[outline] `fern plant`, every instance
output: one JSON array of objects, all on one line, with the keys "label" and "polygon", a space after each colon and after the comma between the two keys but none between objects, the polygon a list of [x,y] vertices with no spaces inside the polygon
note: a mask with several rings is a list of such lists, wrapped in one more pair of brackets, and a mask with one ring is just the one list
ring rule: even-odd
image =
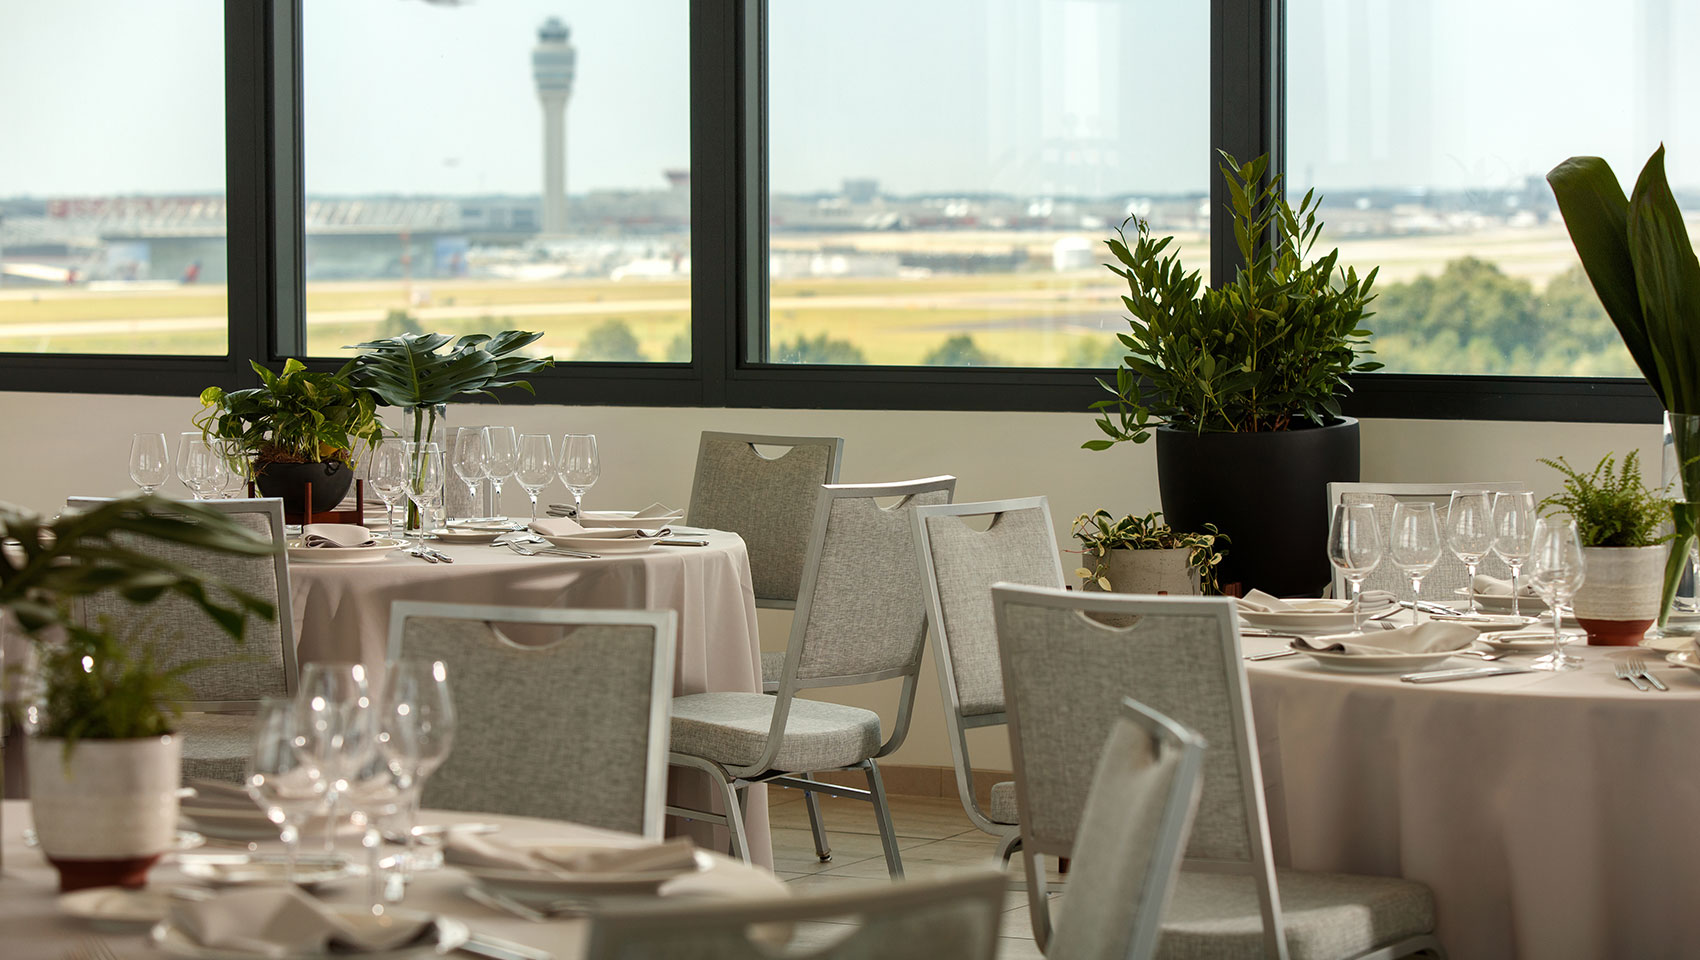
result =
[{"label": "fern plant", "polygon": [[1636,451],[1630,451],[1618,466],[1614,455],[1608,454],[1587,474],[1574,469],[1562,456],[1555,460],[1543,458],[1538,461],[1558,471],[1565,476],[1562,491],[1543,499],[1540,505],[1543,512],[1569,514],[1576,522],[1579,536],[1584,547],[1645,547],[1664,542],[1669,537],[1660,535],[1659,530],[1667,515],[1668,503],[1643,483]]},{"label": "fern plant", "polygon": [[64,739],[67,756],[78,741],[86,739],[128,739],[160,736],[172,732],[179,710],[172,701],[188,698],[183,676],[201,664],[192,662],[165,669],[157,662],[153,645],[132,629],[122,639],[113,624],[104,618],[97,628],[66,627],[64,640],[47,645],[41,659],[41,679],[46,697],[42,735]]},{"label": "fern plant", "polygon": [[1230,539],[1211,524],[1205,524],[1203,532],[1183,533],[1160,521],[1161,511],[1154,511],[1142,517],[1130,515],[1117,520],[1107,511],[1101,509],[1091,514],[1081,514],[1072,524],[1072,534],[1082,545],[1081,554],[1092,566],[1082,566],[1074,572],[1083,580],[1095,584],[1107,591],[1113,589],[1107,575],[1109,551],[1119,549],[1140,550],[1189,549],[1188,568],[1198,574],[1202,591],[1208,595],[1218,594],[1220,590],[1217,574]]}]

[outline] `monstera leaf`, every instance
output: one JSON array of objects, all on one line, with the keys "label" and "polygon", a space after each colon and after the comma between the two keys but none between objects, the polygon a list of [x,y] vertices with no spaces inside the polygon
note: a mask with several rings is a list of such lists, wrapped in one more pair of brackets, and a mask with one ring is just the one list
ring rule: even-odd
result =
[{"label": "monstera leaf", "polygon": [[[512,386],[536,393],[523,376],[553,366],[553,358],[537,358],[515,355],[519,350],[541,338],[541,332],[507,331],[495,335],[471,334],[454,339],[442,333],[410,334],[355,345],[362,353],[343,368],[357,385],[370,389],[387,405],[402,407],[438,406],[464,395],[496,395],[491,391]],[[437,352],[454,340],[446,354]]]}]

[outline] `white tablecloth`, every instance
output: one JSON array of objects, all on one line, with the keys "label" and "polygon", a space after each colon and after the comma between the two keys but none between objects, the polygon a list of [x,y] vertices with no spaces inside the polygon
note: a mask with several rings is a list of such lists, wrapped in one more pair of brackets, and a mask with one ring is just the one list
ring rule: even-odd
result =
[{"label": "white tablecloth", "polygon": [[[1277,861],[1301,869],[1407,877],[1430,885],[1438,903],[1440,938],[1454,960],[1654,958],[1694,957],[1700,947],[1700,807],[1700,676],[1665,665],[1654,651],[1569,646],[1586,661],[1579,672],[1526,674],[1430,685],[1402,683],[1397,675],[1361,676],[1325,672],[1301,657],[1247,663]],[[1612,675],[1613,661],[1633,653],[1646,657],[1672,692],[1642,693]],[[1287,641],[1245,638],[1246,654],[1275,649]],[[1482,662],[1460,657],[1449,664],[1465,666]]]},{"label": "white tablecloth", "polygon": [[[57,960],[91,936],[100,936],[121,959],[161,956],[146,944],[145,931],[113,934],[94,929],[85,922],[61,915],[56,906],[58,875],[39,853],[22,845],[22,833],[29,822],[27,801],[7,801],[4,806],[4,870],[0,874],[0,955],[11,960]],[[581,955],[589,921],[568,918],[540,925],[473,902],[460,893],[469,881],[458,869],[446,868],[417,874],[401,907],[454,915],[479,932],[549,950],[557,960],[574,960]],[[660,890],[663,896],[765,897],[785,894],[785,886],[768,872],[715,854],[710,869],[671,881]],[[420,822],[494,822],[502,825],[499,839],[516,841],[547,840],[566,842],[613,835],[606,831],[565,823],[512,817],[425,811]],[[364,878],[357,878],[321,889],[316,895],[329,902],[361,904],[367,890]],[[149,884],[162,888],[189,883],[167,860],[153,869]]]},{"label": "white tablecloth", "polygon": [[[383,561],[356,563],[292,562],[289,566],[299,661],[357,661],[380,665],[386,657],[390,605],[399,599],[543,607],[674,610],[679,619],[674,693],[760,692],[760,646],[747,552],[737,534],[716,531],[686,539],[708,539],[707,547],[656,547],[641,554],[588,560],[541,555],[525,558],[502,546],[432,544],[455,560],[450,564],[433,564],[399,553]],[[765,786],[749,789],[746,819],[753,860],[771,865]],[[675,797],[695,807],[714,802],[705,778],[699,788]],[[704,825],[692,830],[702,845],[722,848]],[[674,769],[671,779],[688,782],[702,775]]]}]

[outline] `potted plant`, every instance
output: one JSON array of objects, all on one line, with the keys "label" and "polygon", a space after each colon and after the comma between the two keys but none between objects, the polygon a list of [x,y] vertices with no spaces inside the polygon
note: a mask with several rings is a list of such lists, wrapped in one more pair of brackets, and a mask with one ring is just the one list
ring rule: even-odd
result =
[{"label": "potted plant", "polygon": [[22,508],[0,503],[0,536],[16,540],[16,546],[0,553],[0,605],[42,649],[44,697],[37,731],[28,744],[32,812],[42,852],[60,870],[62,889],[115,884],[139,886],[152,864],[172,846],[177,820],[180,743],[172,734],[173,713],[161,702],[172,697],[179,672],[157,669],[139,624],[121,642],[110,623],[78,624],[69,612],[71,599],[113,589],[137,604],[174,592],[193,601],[222,629],[240,640],[249,614],[270,619],[278,613],[266,602],[208,580],[200,573],[134,548],[135,538],[149,538],[242,555],[270,555],[275,545],[222,515],[192,504],[175,503],[151,496],[110,502],[83,512],[67,512],[49,523]]},{"label": "potted plant", "polygon": [[1608,454],[1587,475],[1576,470],[1563,458],[1539,460],[1565,475],[1562,491],[1540,501],[1543,512],[1564,512],[1575,520],[1586,558],[1586,576],[1574,599],[1574,614],[1593,645],[1637,645],[1658,618],[1668,537],[1659,534],[1666,515],[1665,502],[1642,482],[1637,452],[1631,451],[1614,473],[1615,457]]},{"label": "potted plant", "polygon": [[1628,198],[1607,162],[1597,157],[1573,157],[1551,170],[1547,178],[1590,282],[1666,413],[1667,442],[1675,449],[1677,483],[1670,506],[1675,531],[1666,561],[1658,624],[1664,627],[1700,522],[1700,306],[1700,264],[1664,172],[1664,146],[1660,146],[1648,161]]},{"label": "potted plant", "polygon": [[202,411],[193,421],[210,443],[218,443],[231,459],[233,468],[253,479],[263,496],[281,498],[289,515],[305,513],[304,484],[312,483],[312,512],[333,511],[346,495],[354,477],[354,449],[358,442],[376,443],[382,436],[382,425],[376,416],[377,396],[350,383],[347,367],[335,373],[311,373],[299,360],[289,359],[278,374],[253,361],[250,365],[262,379],[259,387],[228,392],[214,385],[201,392]]},{"label": "potted plant", "polygon": [[1217,574],[1226,553],[1228,538],[1218,533],[1215,525],[1205,524],[1201,533],[1181,533],[1161,521],[1162,512],[1152,512],[1142,517],[1130,515],[1116,521],[1105,509],[1076,517],[1071,531],[1082,545],[1083,565],[1074,572],[1083,580],[1083,589],[1149,594],[1193,595],[1221,593]]},{"label": "potted plant", "polygon": [[1142,443],[1156,435],[1162,512],[1178,529],[1202,530],[1207,516],[1235,540],[1234,556],[1219,565],[1220,580],[1286,595],[1316,593],[1327,583],[1325,489],[1330,481],[1357,481],[1359,474],[1358,422],[1340,414],[1339,396],[1350,391],[1347,375],[1378,369],[1382,364],[1362,359],[1370,332],[1362,327],[1376,271],[1360,278],[1352,267],[1336,270],[1338,250],[1313,259],[1310,252],[1321,231],[1314,192],[1306,194],[1296,211],[1287,203],[1280,176],[1268,176],[1268,156],[1243,164],[1221,152],[1235,235],[1244,264],[1229,282],[1203,289],[1198,271],[1184,272],[1176,253],[1165,253],[1174,238],[1153,239],[1141,220],[1131,246],[1124,225],[1107,244],[1117,263],[1106,266],[1128,283],[1129,333],[1117,335],[1127,352],[1113,384],[1099,381],[1113,397],[1093,404],[1104,437],[1082,445],[1100,451],[1124,441]]}]

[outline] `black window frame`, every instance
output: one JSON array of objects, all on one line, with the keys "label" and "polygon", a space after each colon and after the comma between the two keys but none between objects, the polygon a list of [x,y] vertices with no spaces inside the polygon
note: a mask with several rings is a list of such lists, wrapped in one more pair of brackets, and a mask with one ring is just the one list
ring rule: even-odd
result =
[{"label": "black window frame", "polygon": [[[692,361],[683,364],[563,363],[533,379],[538,404],[1021,411],[1082,411],[1104,394],[1095,381],[1108,371],[1049,368],[973,368],[777,364],[761,362],[767,338],[767,0],[699,0],[690,5],[692,305]],[[193,396],[210,383],[231,387],[255,383],[247,358],[272,364],[300,354],[304,338],[304,256],[301,85],[302,0],[225,0],[229,350],[224,357],[134,356],[0,353],[0,390]],[[1662,411],[1648,384],[1637,378],[1458,376],[1377,373],[1353,377],[1344,410],[1360,417],[1593,422],[1657,422]],[[1284,0],[1211,0],[1211,142],[1242,157],[1271,152],[1276,169],[1284,168]],[[1230,235],[1218,229],[1211,234],[1212,276],[1230,276],[1239,259]],[[1220,210],[1224,188],[1212,172],[1212,204]],[[332,370],[339,361],[316,359],[309,366]],[[504,402],[529,402],[509,391]],[[1198,160],[1215,170],[1214,154]]]}]

